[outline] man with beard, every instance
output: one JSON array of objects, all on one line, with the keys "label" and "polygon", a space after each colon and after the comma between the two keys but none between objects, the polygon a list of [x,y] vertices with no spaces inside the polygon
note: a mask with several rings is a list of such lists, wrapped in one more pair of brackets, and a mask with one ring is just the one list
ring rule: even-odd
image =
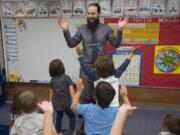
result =
[{"label": "man with beard", "polygon": [[[63,33],[68,46],[68,47],[72,48],[76,46],[82,41],[84,53],[84,58],[86,63],[87,62],[92,67],[93,63],[97,57],[98,56],[105,55],[106,44],[108,40],[110,42],[112,46],[116,47],[116,48],[120,46],[120,43],[122,39],[122,31],[123,27],[127,24],[128,20],[128,17],[125,17],[124,20],[119,19],[118,24],[118,28],[117,37],[114,36],[112,29],[108,26],[99,22],[99,17],[101,10],[101,9],[98,3],[91,3],[87,8],[87,24],[81,26],[77,31],[73,37],[71,35],[68,29],[68,25],[67,21],[63,18],[58,19],[59,26],[63,29]],[[93,81],[89,79],[85,73],[80,69],[80,77],[83,81],[85,88],[80,100],[81,103],[93,103],[94,101],[94,90]]]}]

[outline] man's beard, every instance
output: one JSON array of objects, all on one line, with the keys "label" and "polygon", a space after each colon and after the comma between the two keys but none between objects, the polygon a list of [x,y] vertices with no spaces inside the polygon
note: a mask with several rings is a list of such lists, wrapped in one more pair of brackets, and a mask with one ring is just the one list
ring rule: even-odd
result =
[{"label": "man's beard", "polygon": [[99,18],[93,20],[95,21],[92,22],[91,23],[87,17],[87,25],[90,30],[94,31],[97,27],[97,26],[99,23]]}]

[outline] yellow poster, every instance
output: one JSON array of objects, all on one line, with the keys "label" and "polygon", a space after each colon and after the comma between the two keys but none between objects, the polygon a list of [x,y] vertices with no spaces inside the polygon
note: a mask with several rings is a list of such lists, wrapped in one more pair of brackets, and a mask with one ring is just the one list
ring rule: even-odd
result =
[{"label": "yellow poster", "polygon": [[180,74],[180,45],[174,45],[172,46],[156,46],[155,49],[154,68],[154,73],[163,74]]},{"label": "yellow poster", "polygon": [[[158,44],[159,42],[159,35],[160,27],[160,23],[128,23],[126,27],[123,30],[123,36],[122,43],[125,44]],[[108,25],[113,29],[114,33],[117,33],[118,27],[117,23],[109,23]]]}]

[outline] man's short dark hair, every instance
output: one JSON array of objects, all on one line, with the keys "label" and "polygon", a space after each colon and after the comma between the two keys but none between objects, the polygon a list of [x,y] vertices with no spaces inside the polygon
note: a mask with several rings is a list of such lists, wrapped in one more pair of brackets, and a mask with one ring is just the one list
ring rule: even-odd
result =
[{"label": "man's short dark hair", "polygon": [[102,82],[99,82],[95,88],[95,97],[97,102],[100,107],[104,109],[105,108],[109,107],[109,106],[111,103],[115,95],[115,91],[113,87],[112,87],[110,83],[104,81],[100,81]]},{"label": "man's short dark hair", "polygon": [[59,75],[61,75],[65,73],[65,69],[63,63],[60,59],[55,59],[51,61],[49,65],[49,73],[51,77],[55,77]]},{"label": "man's short dark hair", "polygon": [[114,75],[115,71],[114,63],[113,63],[112,59],[107,56],[103,55],[105,56],[98,56],[95,62],[95,67],[97,72],[102,78],[106,78],[110,76]]},{"label": "man's short dark hair", "polygon": [[97,3],[92,3],[88,5],[89,6],[87,7],[92,6],[96,7],[99,14],[101,13],[101,8],[99,4]]}]

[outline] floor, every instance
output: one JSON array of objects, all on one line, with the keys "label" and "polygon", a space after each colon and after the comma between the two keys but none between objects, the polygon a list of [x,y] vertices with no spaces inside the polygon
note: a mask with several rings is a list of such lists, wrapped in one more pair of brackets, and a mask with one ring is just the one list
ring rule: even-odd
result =
[{"label": "floor", "polygon": [[[172,113],[179,116],[180,118],[180,108],[179,106],[165,105],[152,105],[145,103],[147,104],[134,103],[138,108],[131,117],[128,117],[125,125],[123,133],[127,135],[158,135],[159,132],[163,130],[162,123],[162,118],[165,113]],[[8,125],[9,114],[10,104],[7,103],[1,107],[0,110],[0,124],[3,125]],[[63,120],[63,127],[64,129],[68,129],[68,119],[66,115],[64,115]],[[79,118],[77,121],[77,128],[79,128],[80,122]]]}]

